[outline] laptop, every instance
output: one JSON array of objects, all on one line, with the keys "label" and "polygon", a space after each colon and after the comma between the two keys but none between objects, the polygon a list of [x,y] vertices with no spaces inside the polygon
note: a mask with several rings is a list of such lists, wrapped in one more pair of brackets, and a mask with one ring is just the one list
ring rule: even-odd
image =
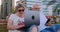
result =
[{"label": "laptop", "polygon": [[24,24],[27,26],[35,25],[39,25],[40,23],[40,11],[36,11],[28,10],[30,11],[27,10],[25,11],[24,12]]}]

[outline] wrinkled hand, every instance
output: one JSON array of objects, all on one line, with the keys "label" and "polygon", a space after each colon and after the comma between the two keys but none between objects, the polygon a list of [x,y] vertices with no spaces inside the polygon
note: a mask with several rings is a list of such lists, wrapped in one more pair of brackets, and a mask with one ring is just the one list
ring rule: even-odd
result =
[{"label": "wrinkled hand", "polygon": [[20,27],[24,27],[26,25],[23,23],[19,23],[18,26]]},{"label": "wrinkled hand", "polygon": [[18,26],[20,28],[16,29],[19,30],[24,27],[25,27],[25,24],[23,23],[19,23]]}]

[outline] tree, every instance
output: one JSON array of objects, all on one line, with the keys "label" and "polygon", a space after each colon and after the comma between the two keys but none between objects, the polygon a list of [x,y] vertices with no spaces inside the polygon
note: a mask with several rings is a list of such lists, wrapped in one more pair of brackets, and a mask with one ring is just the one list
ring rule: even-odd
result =
[{"label": "tree", "polygon": [[60,4],[58,4],[53,8],[53,12],[55,15],[55,12],[58,12],[59,15],[59,9],[58,9],[60,5]]},{"label": "tree", "polygon": [[[58,9],[60,6],[59,1],[58,4],[54,7],[53,8],[53,16],[57,11],[58,16],[60,12],[60,9]],[[57,3],[57,0],[53,0],[51,1],[46,5],[48,6],[53,5],[56,1]]]}]

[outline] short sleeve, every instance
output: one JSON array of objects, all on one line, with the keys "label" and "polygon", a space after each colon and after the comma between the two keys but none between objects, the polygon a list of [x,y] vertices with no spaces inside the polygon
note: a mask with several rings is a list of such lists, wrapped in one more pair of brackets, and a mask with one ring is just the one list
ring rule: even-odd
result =
[{"label": "short sleeve", "polygon": [[13,20],[14,18],[13,19],[14,15],[12,13],[9,18],[9,20]]}]

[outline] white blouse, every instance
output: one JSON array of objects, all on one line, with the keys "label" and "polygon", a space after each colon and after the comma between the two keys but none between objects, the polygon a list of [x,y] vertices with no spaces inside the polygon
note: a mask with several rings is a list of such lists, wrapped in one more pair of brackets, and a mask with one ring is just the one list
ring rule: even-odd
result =
[{"label": "white blouse", "polygon": [[[24,18],[21,18],[15,14],[13,14],[8,18],[13,21],[13,24],[11,25],[17,26],[19,22],[20,24],[23,20],[24,22]],[[16,30],[8,30],[8,32],[20,32],[22,31]]]}]

